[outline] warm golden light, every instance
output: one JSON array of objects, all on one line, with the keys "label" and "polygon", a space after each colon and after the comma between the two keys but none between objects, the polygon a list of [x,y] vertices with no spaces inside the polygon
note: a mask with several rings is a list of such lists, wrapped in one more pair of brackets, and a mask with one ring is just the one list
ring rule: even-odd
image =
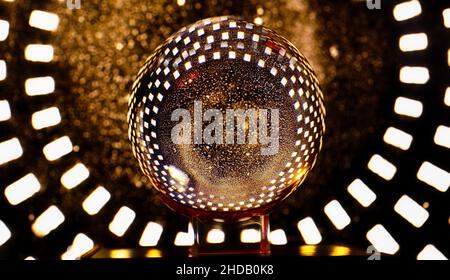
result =
[{"label": "warm golden light", "polygon": [[311,217],[308,217],[298,222],[297,226],[306,244],[311,245],[319,244],[321,242],[322,238],[322,237],[316,225]]},{"label": "warm golden light", "polygon": [[114,217],[112,221],[109,225],[109,230],[114,234],[119,237],[123,236],[136,217],[136,213],[131,209],[125,206],[124,206],[119,209],[119,210]]},{"label": "warm golden light", "polygon": [[394,254],[400,249],[399,245],[389,232],[380,224],[377,224],[371,229],[367,232],[366,237],[379,252],[389,254]]},{"label": "warm golden light", "polygon": [[23,151],[22,147],[18,138],[11,138],[11,139],[4,141],[0,143],[0,165],[1,165],[19,158],[23,155]]},{"label": "warm golden light", "polygon": [[421,116],[423,109],[423,107],[422,102],[412,99],[404,97],[398,97],[395,102],[394,109],[394,110],[397,114],[415,118],[417,118]]},{"label": "warm golden light", "polygon": [[139,241],[139,245],[144,247],[151,246],[155,246],[157,245],[161,235],[163,231],[163,227],[159,224],[154,222],[149,222],[146,226]]},{"label": "warm golden light", "polygon": [[35,10],[31,12],[29,20],[29,25],[33,27],[48,31],[54,31],[57,29],[59,22],[59,18],[56,14],[44,11],[39,10]]},{"label": "warm golden light", "polygon": [[124,259],[129,258],[131,257],[130,250],[126,249],[115,249],[117,250],[112,250],[110,253],[110,257],[114,259]]},{"label": "warm golden light", "polygon": [[301,256],[314,256],[316,253],[317,246],[313,245],[304,245],[299,247],[299,252]]},{"label": "warm golden light", "polygon": [[23,177],[6,187],[4,194],[8,201],[12,205],[17,205],[21,203],[31,197],[40,190],[41,186],[38,180],[33,173],[29,173]]},{"label": "warm golden light", "polygon": [[82,206],[85,211],[90,215],[94,215],[98,213],[109,200],[111,198],[111,194],[103,187],[99,186],[84,200]]},{"label": "warm golden light", "polygon": [[34,222],[32,226],[32,230],[36,236],[41,237],[45,236],[55,229],[64,222],[65,218],[62,212],[54,205],[52,205],[39,216]]},{"label": "warm golden light", "polygon": [[213,229],[209,231],[207,235],[207,242],[210,243],[214,244],[223,243],[225,239],[225,234],[222,230],[218,229]]},{"label": "warm golden light", "polygon": [[346,256],[350,255],[351,251],[350,248],[343,246],[334,246],[331,251],[330,254],[330,256]]},{"label": "warm golden light", "polygon": [[61,180],[62,185],[67,189],[72,189],[79,185],[80,184],[89,177],[89,171],[84,164],[80,163],[77,163],[71,168],[62,175]]},{"label": "warm golden light", "polygon": [[157,249],[151,249],[146,252],[145,256],[149,258],[158,258],[163,256],[162,251]]},{"label": "warm golden light", "polygon": [[397,21],[402,21],[410,19],[421,14],[422,10],[421,6],[419,1],[415,0],[411,1],[409,1],[401,3],[395,6],[393,11],[394,17]]},{"label": "warm golden light", "polygon": [[392,179],[397,171],[397,169],[392,163],[385,159],[381,156],[377,154],[374,154],[369,161],[368,166],[370,170],[384,179],[388,181]]}]

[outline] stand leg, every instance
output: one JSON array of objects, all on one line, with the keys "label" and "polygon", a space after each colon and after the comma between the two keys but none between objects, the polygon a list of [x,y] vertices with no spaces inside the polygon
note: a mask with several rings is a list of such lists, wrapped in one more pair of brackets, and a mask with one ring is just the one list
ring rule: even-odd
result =
[{"label": "stand leg", "polygon": [[261,230],[260,231],[261,235],[260,248],[260,254],[266,256],[270,255],[270,240],[269,242],[270,226],[269,216],[270,215],[266,214],[260,217]]}]

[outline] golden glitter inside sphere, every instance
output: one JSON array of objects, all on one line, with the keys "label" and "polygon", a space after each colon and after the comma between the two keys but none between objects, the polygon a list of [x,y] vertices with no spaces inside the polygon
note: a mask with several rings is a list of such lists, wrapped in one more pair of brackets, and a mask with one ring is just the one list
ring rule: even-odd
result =
[{"label": "golden glitter inside sphere", "polygon": [[232,17],[217,17],[203,20],[183,28],[165,41],[149,57],[140,71],[133,86],[128,112],[129,134],[134,154],[144,172],[169,206],[188,215],[230,218],[254,215],[266,212],[277,202],[285,198],[300,185],[315,162],[321,146],[325,127],[323,97],[315,74],[304,56],[288,41],[269,29]]}]

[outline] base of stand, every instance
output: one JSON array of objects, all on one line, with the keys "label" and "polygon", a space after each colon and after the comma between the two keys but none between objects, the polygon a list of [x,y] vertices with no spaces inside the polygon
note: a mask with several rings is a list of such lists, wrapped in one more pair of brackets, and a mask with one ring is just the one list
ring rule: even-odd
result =
[{"label": "base of stand", "polygon": [[[369,256],[366,251],[358,248],[340,245],[305,245],[299,246],[275,245],[271,247],[270,256],[281,257],[287,256],[298,257],[303,257],[307,258],[312,257],[321,257],[358,258],[367,259]],[[82,257],[84,259],[92,258],[93,259],[142,259],[153,258],[190,257],[194,256],[190,252],[190,247],[184,246],[175,246],[171,248],[122,248],[118,249],[102,248],[96,248]],[[229,251],[225,248],[221,248],[221,249],[210,254],[206,253],[198,255],[198,257],[219,256],[217,255],[230,256],[241,256],[245,255],[254,256],[254,253],[246,254],[245,248],[235,251]]]},{"label": "base of stand", "polygon": [[[270,230],[269,215],[256,216],[239,221],[221,222],[210,220],[201,220],[193,217],[192,221],[194,236],[194,242],[189,251],[191,256],[222,255],[253,255],[266,256],[270,255],[270,249],[269,234]],[[215,231],[227,233],[225,240],[216,240],[210,234]],[[220,241],[220,245],[213,243],[216,241]]]}]

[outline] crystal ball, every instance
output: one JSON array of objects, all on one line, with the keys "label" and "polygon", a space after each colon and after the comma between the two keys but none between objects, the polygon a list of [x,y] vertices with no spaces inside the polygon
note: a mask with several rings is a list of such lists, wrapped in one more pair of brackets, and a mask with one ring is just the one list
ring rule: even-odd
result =
[{"label": "crystal ball", "polygon": [[323,97],[318,81],[311,66],[303,55],[287,40],[268,28],[234,17],[217,17],[202,20],[181,29],[158,46],[148,58],[139,72],[132,88],[128,111],[129,135],[133,152],[142,170],[162,196],[167,205],[187,215],[226,218],[258,215],[267,212],[278,202],[285,198],[301,184],[313,166],[320,150],[325,127]]}]

